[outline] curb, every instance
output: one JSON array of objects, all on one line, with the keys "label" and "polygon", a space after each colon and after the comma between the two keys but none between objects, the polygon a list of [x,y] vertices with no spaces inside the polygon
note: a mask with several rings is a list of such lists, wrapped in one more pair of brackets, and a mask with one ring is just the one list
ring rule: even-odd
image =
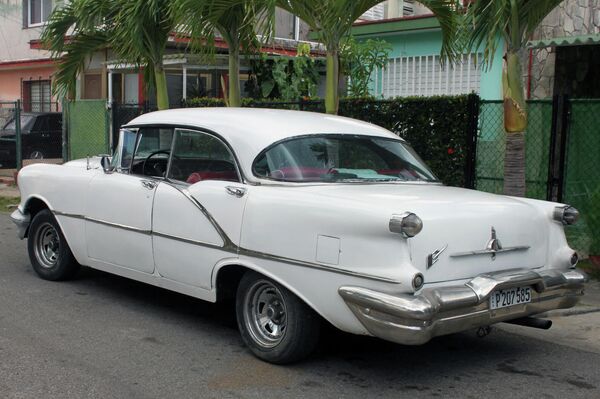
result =
[{"label": "curb", "polygon": [[582,315],[592,313],[600,312],[600,307],[581,306],[577,306],[569,309],[559,309],[536,315],[536,317],[564,317]]}]

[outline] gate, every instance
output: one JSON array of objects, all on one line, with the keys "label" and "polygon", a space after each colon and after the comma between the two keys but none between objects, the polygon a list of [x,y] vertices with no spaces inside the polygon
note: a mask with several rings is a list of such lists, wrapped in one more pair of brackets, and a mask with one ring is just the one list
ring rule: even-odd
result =
[{"label": "gate", "polygon": [[66,102],[64,109],[65,114],[63,118],[68,121],[68,159],[78,159],[110,152],[109,139],[109,131],[108,114],[105,100],[79,100]]}]

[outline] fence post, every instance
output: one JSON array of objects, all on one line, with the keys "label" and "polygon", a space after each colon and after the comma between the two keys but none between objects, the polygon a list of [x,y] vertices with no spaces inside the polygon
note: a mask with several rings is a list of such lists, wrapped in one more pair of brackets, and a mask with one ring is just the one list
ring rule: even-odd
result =
[{"label": "fence post", "polygon": [[20,117],[21,111],[21,104],[22,106],[21,100],[17,100],[15,104],[15,137],[16,165],[16,169],[19,170],[22,168],[22,147],[21,126],[21,121]]},{"label": "fence post", "polygon": [[67,99],[63,97],[62,104],[62,154],[63,162],[67,163],[69,159],[68,148],[68,135],[69,113],[69,103]]},{"label": "fence post", "polygon": [[111,154],[112,152],[112,112],[111,114],[112,106],[112,99],[107,99],[106,106],[104,114],[105,118],[105,154]]},{"label": "fence post", "polygon": [[472,94],[468,96],[467,103],[467,108],[468,124],[466,134],[466,142],[467,146],[465,164],[465,179],[464,184],[465,188],[475,189],[476,180],[476,155],[478,130],[479,110],[480,98],[476,95]]},{"label": "fence post", "polygon": [[570,102],[566,95],[561,96],[553,95],[552,112],[551,139],[550,143],[547,188],[547,200],[561,202],[563,195],[564,175],[565,169],[567,134],[569,122],[570,110]]}]

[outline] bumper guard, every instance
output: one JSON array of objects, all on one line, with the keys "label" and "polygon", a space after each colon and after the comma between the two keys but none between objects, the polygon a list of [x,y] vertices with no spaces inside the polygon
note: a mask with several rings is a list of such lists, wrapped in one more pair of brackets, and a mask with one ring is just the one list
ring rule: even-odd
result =
[{"label": "bumper guard", "polygon": [[24,239],[28,230],[30,222],[30,215],[22,213],[18,208],[10,215],[11,220],[16,224],[18,232],[18,236],[20,239]]}]

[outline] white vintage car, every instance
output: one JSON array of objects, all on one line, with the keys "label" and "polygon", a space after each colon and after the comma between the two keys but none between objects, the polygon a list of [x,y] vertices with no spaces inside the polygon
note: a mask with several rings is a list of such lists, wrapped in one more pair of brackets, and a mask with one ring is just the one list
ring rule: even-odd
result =
[{"label": "white vintage car", "polygon": [[547,322],[530,316],[553,309],[573,307],[582,294],[586,275],[574,269],[579,258],[566,242],[563,226],[577,221],[576,209],[557,203],[507,197],[442,185],[406,142],[381,127],[345,118],[307,112],[249,109],[182,109],[150,113],[138,117],[122,129],[114,156],[73,161],[62,165],[33,165],[22,169],[18,180],[23,199],[12,216],[22,238],[27,237],[29,255],[35,272],[47,280],[71,278],[81,264],[209,301],[235,300],[239,329],[243,340],[258,358],[284,364],[307,356],[317,344],[322,319],[349,333],[375,336],[401,344],[422,344],[436,336],[485,327],[507,321],[534,327],[549,327]]}]

